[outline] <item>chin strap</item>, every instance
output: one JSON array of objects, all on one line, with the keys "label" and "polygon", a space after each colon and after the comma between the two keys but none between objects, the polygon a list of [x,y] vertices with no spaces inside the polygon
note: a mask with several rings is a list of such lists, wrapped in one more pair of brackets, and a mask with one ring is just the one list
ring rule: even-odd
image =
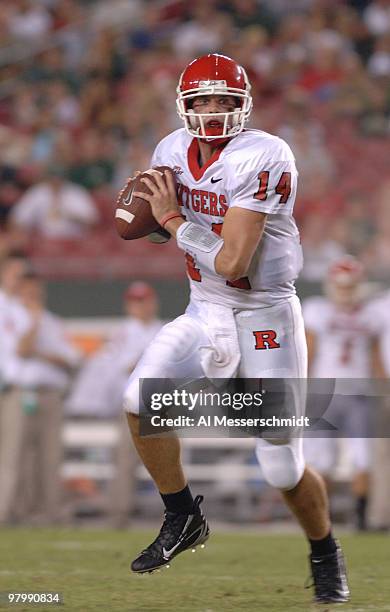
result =
[{"label": "chin strap", "polygon": [[215,269],[215,259],[224,244],[224,240],[212,231],[197,224],[192,222],[184,222],[178,229],[176,235],[177,244],[180,248],[194,257],[195,263],[200,265],[203,268],[215,274],[218,274]]},{"label": "chin strap", "polygon": [[218,139],[214,138],[210,138],[210,139],[203,137],[199,137],[199,141],[206,144],[212,144],[216,146],[218,146],[226,144],[233,136],[225,136]]}]

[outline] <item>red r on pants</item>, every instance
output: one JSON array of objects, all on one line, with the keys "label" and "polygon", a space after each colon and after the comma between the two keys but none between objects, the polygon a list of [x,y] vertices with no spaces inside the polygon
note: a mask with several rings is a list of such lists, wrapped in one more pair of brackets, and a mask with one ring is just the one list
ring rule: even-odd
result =
[{"label": "red r on pants", "polygon": [[273,330],[264,330],[260,331],[252,331],[255,338],[255,350],[262,350],[280,348],[280,344],[276,341],[277,333]]}]

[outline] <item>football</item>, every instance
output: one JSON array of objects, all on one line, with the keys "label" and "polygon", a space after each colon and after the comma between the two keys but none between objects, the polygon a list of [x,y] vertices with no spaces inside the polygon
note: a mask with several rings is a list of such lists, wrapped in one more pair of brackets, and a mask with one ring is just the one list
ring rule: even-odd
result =
[{"label": "football", "polygon": [[[153,217],[152,211],[149,203],[139,197],[133,196],[134,192],[151,193],[148,187],[140,180],[146,176],[154,182],[153,175],[148,173],[142,173],[137,176],[129,179],[126,185],[120,192],[117,199],[117,205],[115,215],[116,228],[119,235],[126,240],[133,240],[147,236],[157,230],[161,229],[159,225]],[[166,170],[170,171],[174,177],[176,176],[171,168],[167,166],[159,166],[154,169],[162,173]]]}]

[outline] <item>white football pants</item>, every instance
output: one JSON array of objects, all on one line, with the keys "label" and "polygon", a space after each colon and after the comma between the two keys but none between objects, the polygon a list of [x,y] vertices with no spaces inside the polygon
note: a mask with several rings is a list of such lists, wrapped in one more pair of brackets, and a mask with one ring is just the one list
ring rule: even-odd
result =
[{"label": "white football pants", "polygon": [[[241,357],[236,375],[241,378],[288,378],[305,379],[307,375],[307,351],[303,320],[299,299],[294,295],[272,306],[255,310],[233,310]],[[209,315],[207,302],[192,300],[185,313],[163,327],[146,350],[130,377],[124,396],[124,404],[125,410],[134,414],[139,414],[139,380],[146,378],[186,378],[190,379],[201,378],[205,376],[200,360],[200,349],[211,344],[208,321]],[[282,490],[293,489],[301,479],[305,465],[302,448],[302,438],[296,436],[277,444],[263,439],[257,439],[256,452],[265,479],[273,486]],[[298,416],[304,414],[305,396],[305,383],[295,396],[295,405],[291,409],[291,414]]]}]

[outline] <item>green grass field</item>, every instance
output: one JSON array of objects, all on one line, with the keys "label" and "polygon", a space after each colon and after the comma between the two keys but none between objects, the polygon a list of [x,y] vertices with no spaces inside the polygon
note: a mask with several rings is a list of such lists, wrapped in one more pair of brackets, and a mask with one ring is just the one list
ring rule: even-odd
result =
[{"label": "green grass field", "polygon": [[378,535],[346,536],[342,541],[348,560],[350,583],[353,596],[352,603],[344,606],[314,606],[311,602],[311,590],[305,590],[303,586],[307,573],[307,549],[304,539],[297,535],[282,535],[250,533],[215,533],[204,550],[199,549],[194,553],[186,552],[173,561],[171,567],[156,574],[143,576],[131,575],[128,570],[129,560],[150,541],[153,534],[145,531],[139,532],[31,529],[2,529],[0,533],[0,591],[60,591],[64,598],[64,606],[21,605],[3,608],[20,612],[56,609],[81,612],[97,611],[112,612],[163,612],[294,611],[319,610],[371,611],[375,612],[390,611],[390,537]]}]

